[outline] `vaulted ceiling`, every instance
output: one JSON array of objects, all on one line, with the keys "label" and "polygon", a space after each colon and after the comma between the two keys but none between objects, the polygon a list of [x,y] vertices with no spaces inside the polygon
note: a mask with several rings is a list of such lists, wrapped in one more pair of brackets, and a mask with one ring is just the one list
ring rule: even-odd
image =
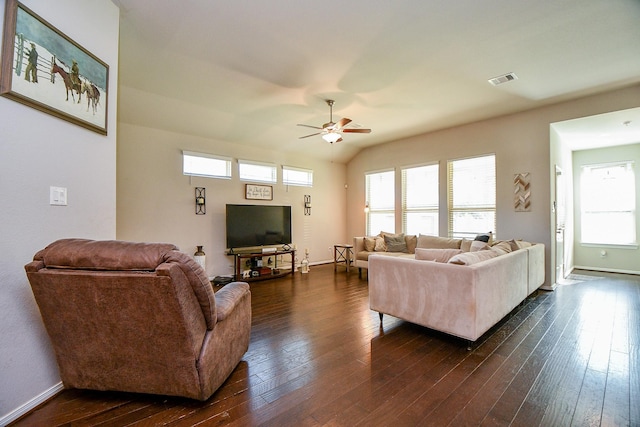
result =
[{"label": "vaulted ceiling", "polygon": [[[234,143],[295,152],[345,162],[366,146],[627,86],[640,82],[640,4],[639,0],[540,0],[536,1],[478,0],[435,1],[427,0],[299,0],[293,1],[113,0],[121,9],[119,84],[119,121]],[[334,118],[350,117],[355,125],[373,129],[371,134],[348,134],[332,148],[318,136],[299,140],[308,130],[296,124],[320,126],[330,118],[325,99],[335,99]],[[518,79],[494,87],[487,79],[514,72]]]}]

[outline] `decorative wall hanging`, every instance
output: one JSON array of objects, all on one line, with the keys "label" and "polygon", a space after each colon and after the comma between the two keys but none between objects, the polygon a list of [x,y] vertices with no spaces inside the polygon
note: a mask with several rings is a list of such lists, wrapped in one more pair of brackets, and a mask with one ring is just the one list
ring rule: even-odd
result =
[{"label": "decorative wall hanging", "polygon": [[530,178],[530,173],[522,173],[514,175],[514,210],[517,212],[526,212],[531,211],[531,201]]},{"label": "decorative wall hanging", "polygon": [[109,66],[16,0],[7,0],[6,3],[0,77],[0,95],[102,134],[107,135],[107,107]]},{"label": "decorative wall hanging", "polygon": [[195,187],[195,213],[198,215],[202,215],[206,214],[206,189],[203,187]]},{"label": "decorative wall hanging", "polygon": [[272,186],[266,185],[245,184],[245,199],[264,200],[273,200]]},{"label": "decorative wall hanging", "polygon": [[311,215],[311,196],[309,195],[304,195],[304,215],[308,215],[307,216]]}]

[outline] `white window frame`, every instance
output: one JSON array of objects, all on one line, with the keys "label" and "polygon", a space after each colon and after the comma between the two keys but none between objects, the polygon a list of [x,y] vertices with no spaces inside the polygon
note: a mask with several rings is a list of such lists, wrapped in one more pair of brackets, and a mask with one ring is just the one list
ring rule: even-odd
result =
[{"label": "white window frame", "polygon": [[[232,175],[232,159],[228,157],[184,150],[182,151],[183,159],[183,174],[189,176],[196,176],[221,179],[231,179]],[[210,167],[211,173],[206,172]]]},{"label": "white window frame", "polygon": [[[496,205],[497,196],[496,187],[496,155],[494,153],[485,155],[461,159],[449,160],[447,166],[448,188],[448,236],[452,238],[473,238],[480,233],[493,232],[494,238],[497,234],[496,225],[496,216],[497,212]],[[475,229],[463,230],[455,229],[455,215],[475,213],[484,216],[493,216],[492,224],[485,224],[485,228],[490,227],[492,229]],[[482,161],[483,159],[492,164],[486,174],[478,173],[461,173],[466,170],[471,170],[467,167],[474,161]],[[461,196],[471,194],[476,197],[481,196],[478,200],[460,200]],[[478,172],[483,172],[479,168]]]},{"label": "white window frame", "polygon": [[[380,233],[382,231],[391,232],[395,232],[395,169],[388,169],[384,170],[365,173],[365,194],[366,206],[365,210],[366,216],[366,235],[372,235]],[[371,219],[372,215],[391,215],[393,218],[393,230],[372,230],[372,223]],[[384,176],[391,176],[391,184],[387,183],[388,188],[382,189],[375,185],[375,178]],[[376,194],[390,194],[392,202],[390,206],[378,203]]]},{"label": "white window frame", "polygon": [[[637,247],[636,188],[635,166],[634,161],[620,161],[608,163],[581,165],[580,188],[580,241],[582,245],[622,246]],[[608,182],[602,178],[603,173],[609,175],[618,171],[616,176]],[[613,179],[617,180],[616,187],[612,187]]]},{"label": "white window frame", "polygon": [[[413,234],[439,235],[439,163],[431,163],[420,165],[408,166],[401,169],[402,189],[402,229],[405,234]],[[427,217],[431,217],[435,221],[434,228],[430,230],[424,229],[420,230],[408,229],[408,216],[414,214],[421,214]],[[429,179],[418,182],[411,178],[412,172],[426,175]],[[428,197],[415,204],[412,196],[417,191]],[[414,189],[414,185],[419,187]]]},{"label": "white window frame", "polygon": [[282,165],[282,180],[283,184],[288,185],[308,187],[313,187],[313,170],[307,169],[288,166]]},{"label": "white window frame", "polygon": [[275,164],[271,163],[259,162],[247,160],[238,160],[239,170],[239,177],[241,181],[263,182],[268,183],[277,183],[277,168]]}]

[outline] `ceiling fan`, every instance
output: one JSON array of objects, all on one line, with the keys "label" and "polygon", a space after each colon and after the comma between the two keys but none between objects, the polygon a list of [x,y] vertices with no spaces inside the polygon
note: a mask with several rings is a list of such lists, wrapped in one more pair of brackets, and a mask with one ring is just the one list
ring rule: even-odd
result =
[{"label": "ceiling fan", "polygon": [[342,118],[336,123],[333,122],[332,112],[332,108],[334,104],[334,100],[327,99],[326,102],[330,108],[330,118],[329,122],[324,124],[320,127],[303,124],[298,124],[298,126],[302,126],[320,130],[319,132],[314,133],[300,137],[301,139],[317,135],[321,135],[324,140],[330,143],[342,142],[342,133],[370,133],[372,129],[354,128],[345,128],[352,120],[348,118]]}]

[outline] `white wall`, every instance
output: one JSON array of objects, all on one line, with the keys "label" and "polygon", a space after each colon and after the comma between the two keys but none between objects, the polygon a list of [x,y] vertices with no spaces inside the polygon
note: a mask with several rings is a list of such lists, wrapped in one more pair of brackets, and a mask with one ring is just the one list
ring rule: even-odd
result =
[{"label": "white wall", "polygon": [[[440,235],[447,235],[446,160],[496,153],[497,184],[497,238],[502,239],[519,238],[546,244],[546,286],[555,278],[551,272],[550,251],[553,234],[551,224],[551,171],[554,166],[550,153],[550,126],[553,122],[640,106],[640,84],[624,89],[540,108],[391,142],[364,150],[348,163],[347,231],[350,236],[362,235],[365,231],[364,200],[364,174],[369,171],[393,167],[397,170],[408,165],[436,162],[440,163]],[[531,212],[514,212],[513,178],[515,173],[531,172]],[[400,208],[396,207],[396,230],[400,232]],[[396,179],[396,191],[401,192],[400,180]]]},{"label": "white wall", "polygon": [[[118,130],[117,239],[137,241],[163,241],[175,244],[183,251],[193,255],[197,245],[203,245],[207,260],[206,270],[209,277],[232,274],[233,259],[223,253],[226,247],[225,224],[225,207],[226,203],[292,205],[292,238],[298,249],[297,257],[301,261],[305,248],[309,248],[311,263],[325,262],[332,259],[333,244],[347,242],[345,225],[346,207],[346,168],[344,164],[320,161],[302,156],[277,152],[277,144],[270,150],[239,146],[235,144],[121,123]],[[270,162],[278,165],[278,183],[273,185],[273,201],[244,200],[244,184],[238,178],[237,159]],[[231,180],[184,176],[182,172],[182,150],[228,156],[234,159]],[[281,182],[281,168],[282,164],[314,170],[314,187],[284,186]],[[206,187],[206,215],[195,215],[194,187]],[[136,102],[143,93],[122,88],[120,103]],[[312,214],[304,217],[303,206],[305,193],[312,196]]]},{"label": "white wall", "polygon": [[[2,290],[0,296],[0,425],[8,421],[42,393],[56,387],[60,381],[56,363],[23,267],[39,249],[58,238],[77,237],[104,239],[115,237],[115,216],[116,104],[118,64],[118,10],[110,0],[85,1],[81,0],[20,0],[29,8],[109,65],[109,117],[108,136],[101,135],[0,96],[0,235],[0,283]],[[49,186],[67,187],[68,191],[68,207],[49,206]],[[0,13],[4,15],[5,1],[0,0]]]},{"label": "white wall", "polygon": [[[584,150],[573,152],[573,178],[575,185],[574,204],[576,208],[574,214],[574,219],[576,227],[573,243],[575,258],[575,267],[578,268],[625,273],[640,274],[640,251],[637,245],[628,247],[601,245],[583,245],[580,240],[581,215],[580,211],[581,179],[581,169],[582,165],[609,163],[620,161],[635,161],[636,187],[636,213],[640,212],[637,207],[640,202],[640,143],[607,148]],[[640,215],[636,214],[636,233],[640,232]],[[601,256],[602,249],[606,252],[606,256]]]}]

